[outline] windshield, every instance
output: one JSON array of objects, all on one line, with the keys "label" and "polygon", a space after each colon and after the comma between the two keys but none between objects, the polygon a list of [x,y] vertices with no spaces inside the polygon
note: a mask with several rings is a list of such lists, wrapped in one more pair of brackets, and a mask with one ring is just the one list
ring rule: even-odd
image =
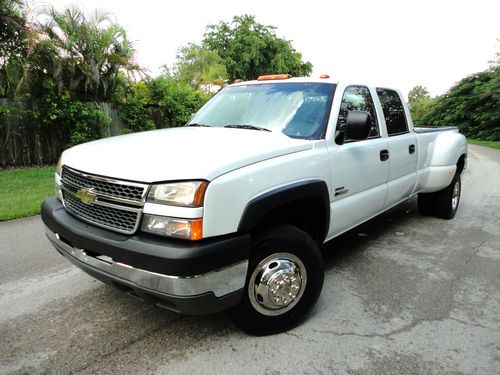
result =
[{"label": "windshield", "polygon": [[266,83],[235,86],[225,88],[200,109],[187,125],[240,128],[250,130],[267,130],[275,132],[281,132],[293,138],[318,139],[323,137],[336,85],[328,83]]}]

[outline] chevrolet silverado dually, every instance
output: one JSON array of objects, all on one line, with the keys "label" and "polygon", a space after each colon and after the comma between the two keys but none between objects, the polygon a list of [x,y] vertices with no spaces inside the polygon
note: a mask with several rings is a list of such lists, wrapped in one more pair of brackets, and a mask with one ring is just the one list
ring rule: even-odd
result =
[{"label": "chevrolet silverado dually", "polygon": [[185,126],[106,138],[73,147],[63,152],[55,173],[56,195],[45,200],[42,206],[42,216],[48,238],[60,253],[87,273],[149,303],[184,314],[203,314],[228,310],[235,323],[249,333],[261,335],[285,331],[299,324],[315,304],[322,290],[324,275],[321,245],[417,194],[418,209],[424,214],[453,219],[459,205],[462,173],[466,165],[467,145],[465,137],[455,128],[414,128],[409,111],[400,91],[390,87],[334,80],[325,75],[320,78],[292,78],[287,75],[260,76],[256,81],[238,82],[224,88],[201,108]]}]

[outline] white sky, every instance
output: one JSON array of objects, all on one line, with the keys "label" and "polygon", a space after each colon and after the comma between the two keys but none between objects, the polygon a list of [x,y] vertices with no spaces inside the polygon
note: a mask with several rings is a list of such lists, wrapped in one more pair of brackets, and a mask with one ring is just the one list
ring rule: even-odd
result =
[{"label": "white sky", "polygon": [[299,1],[265,0],[207,0],[203,1],[183,0],[174,1],[134,0],[31,0],[32,6],[52,5],[59,9],[72,4],[78,5],[87,12],[97,9],[113,13],[120,24],[124,26],[137,51],[136,60],[154,75],[158,74],[161,64],[172,65],[178,48],[189,42],[199,43],[203,37],[206,25],[230,20],[234,15],[251,14],[261,23],[276,26],[278,36],[291,40],[295,49],[303,54],[303,59],[313,62],[313,76],[326,73],[333,77],[375,81],[400,88],[405,94],[416,84],[427,86],[432,96],[444,93],[451,85],[467,75],[488,68],[488,61],[500,47],[496,40],[500,35],[500,0],[453,1],[447,0],[392,1],[388,0]]}]

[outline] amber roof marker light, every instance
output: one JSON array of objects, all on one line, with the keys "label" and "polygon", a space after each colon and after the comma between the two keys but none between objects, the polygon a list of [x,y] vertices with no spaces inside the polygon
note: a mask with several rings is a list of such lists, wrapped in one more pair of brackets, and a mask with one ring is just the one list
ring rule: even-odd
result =
[{"label": "amber roof marker light", "polygon": [[239,83],[244,81],[241,79],[235,79],[233,83]]},{"label": "amber roof marker light", "polygon": [[289,74],[274,74],[272,75],[262,75],[257,78],[258,81],[273,80],[275,80],[288,79],[293,77]]},{"label": "amber roof marker light", "polygon": [[321,74],[319,78],[323,79],[327,79],[331,77],[327,74]]}]

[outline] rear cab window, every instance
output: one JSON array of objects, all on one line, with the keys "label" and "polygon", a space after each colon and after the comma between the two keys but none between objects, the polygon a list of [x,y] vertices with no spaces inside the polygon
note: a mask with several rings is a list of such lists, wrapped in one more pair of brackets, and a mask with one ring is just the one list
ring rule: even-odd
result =
[{"label": "rear cab window", "polygon": [[382,88],[377,88],[376,91],[380,101],[389,137],[390,136],[395,136],[408,133],[409,131],[403,104],[399,95],[396,91]]}]

